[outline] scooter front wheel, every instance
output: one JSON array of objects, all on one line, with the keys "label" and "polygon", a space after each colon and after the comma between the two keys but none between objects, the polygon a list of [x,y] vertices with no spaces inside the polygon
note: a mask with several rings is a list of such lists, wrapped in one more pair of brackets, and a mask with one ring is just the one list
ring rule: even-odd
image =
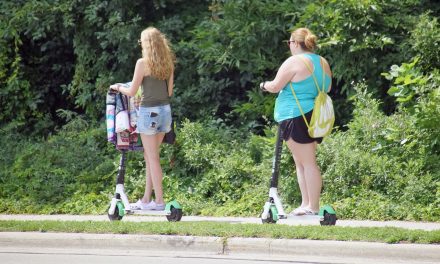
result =
[{"label": "scooter front wheel", "polygon": [[278,220],[279,219],[278,212],[275,206],[276,205],[271,205],[269,211],[268,217],[265,219],[261,219],[263,224],[267,223],[271,224],[275,224]]},{"label": "scooter front wheel", "polygon": [[122,202],[118,201],[116,205],[116,207],[113,214],[109,214],[108,212],[108,216],[110,220],[111,221],[118,221],[122,220],[122,219],[125,214],[124,210],[124,206],[123,206]]}]

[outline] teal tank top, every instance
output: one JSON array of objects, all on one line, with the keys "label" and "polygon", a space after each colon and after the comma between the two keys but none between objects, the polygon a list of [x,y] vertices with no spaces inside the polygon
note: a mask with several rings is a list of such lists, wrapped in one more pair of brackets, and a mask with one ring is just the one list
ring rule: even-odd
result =
[{"label": "teal tank top", "polygon": [[[275,102],[274,117],[275,121],[280,122],[289,119],[297,117],[301,115],[298,105],[291,91],[290,84],[291,83],[295,92],[304,114],[305,114],[313,110],[315,97],[317,96],[318,92],[312,74],[308,77],[300,82],[288,82],[284,88],[279,92]],[[316,54],[304,54],[304,56],[311,60],[313,64],[313,69],[319,85],[322,85],[323,70],[320,63],[320,56]],[[331,77],[325,73],[325,82],[326,91],[327,93],[331,82]]]}]

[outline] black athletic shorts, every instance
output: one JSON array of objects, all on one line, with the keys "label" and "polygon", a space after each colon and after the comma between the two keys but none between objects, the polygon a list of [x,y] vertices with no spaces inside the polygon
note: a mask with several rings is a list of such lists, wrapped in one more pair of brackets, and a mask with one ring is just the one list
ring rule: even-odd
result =
[{"label": "black athletic shorts", "polygon": [[[280,125],[281,131],[281,136],[285,142],[291,138],[296,142],[303,144],[311,143],[315,141],[319,144],[322,142],[323,138],[311,138],[308,133],[308,129],[305,123],[302,114],[301,116],[281,121]],[[311,118],[313,110],[311,111],[307,113],[304,115],[309,123]]]}]

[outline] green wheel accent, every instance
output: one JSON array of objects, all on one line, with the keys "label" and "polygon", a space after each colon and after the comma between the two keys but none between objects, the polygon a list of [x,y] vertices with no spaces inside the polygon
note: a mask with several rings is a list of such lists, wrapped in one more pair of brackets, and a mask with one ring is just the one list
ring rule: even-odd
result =
[{"label": "green wheel accent", "polygon": [[108,214],[109,219],[112,221],[118,221],[122,219],[125,214],[124,206],[122,202],[120,201],[119,200],[116,204],[116,207],[113,214]]},{"label": "green wheel accent", "polygon": [[120,201],[118,201],[116,205],[117,208],[119,212],[119,216],[122,218],[125,214],[125,209],[123,203]]},{"label": "green wheel accent", "polygon": [[273,205],[270,207],[270,211],[272,214],[273,221],[277,222],[279,219],[278,211],[275,205]]},{"label": "green wheel accent", "polygon": [[336,223],[337,219],[335,210],[329,205],[325,205],[320,209],[319,216],[321,217],[320,224],[323,226],[334,226]]},{"label": "green wheel accent", "polygon": [[177,222],[181,220],[183,214],[182,210],[182,206],[176,201],[174,200],[166,204],[165,211],[167,214],[166,216],[168,221],[173,222]]},{"label": "green wheel accent", "polygon": [[171,212],[171,208],[180,209],[182,209],[182,206],[175,200],[172,201],[167,203],[165,207],[165,212],[168,214],[172,213]]},{"label": "green wheel accent", "polygon": [[318,215],[322,217],[323,216],[324,216],[325,211],[330,214],[335,214],[336,216],[336,213],[334,209],[329,205],[325,205],[321,207]]},{"label": "green wheel accent", "polygon": [[268,223],[272,224],[276,223],[279,219],[279,217],[277,209],[275,205],[271,205],[269,210],[269,214],[267,218],[268,219],[261,219],[263,224]]}]

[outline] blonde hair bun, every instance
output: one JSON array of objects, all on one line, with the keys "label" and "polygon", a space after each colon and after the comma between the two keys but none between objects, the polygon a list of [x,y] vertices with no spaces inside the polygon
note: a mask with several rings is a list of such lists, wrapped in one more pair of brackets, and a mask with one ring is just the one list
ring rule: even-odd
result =
[{"label": "blonde hair bun", "polygon": [[297,41],[302,44],[303,49],[308,49],[306,50],[312,51],[316,49],[317,43],[317,36],[312,33],[308,28],[299,28],[294,31],[291,33],[293,40]]},{"label": "blonde hair bun", "polygon": [[309,34],[306,35],[304,41],[306,48],[313,51],[316,47],[317,43],[317,36],[312,33],[309,30]]}]

